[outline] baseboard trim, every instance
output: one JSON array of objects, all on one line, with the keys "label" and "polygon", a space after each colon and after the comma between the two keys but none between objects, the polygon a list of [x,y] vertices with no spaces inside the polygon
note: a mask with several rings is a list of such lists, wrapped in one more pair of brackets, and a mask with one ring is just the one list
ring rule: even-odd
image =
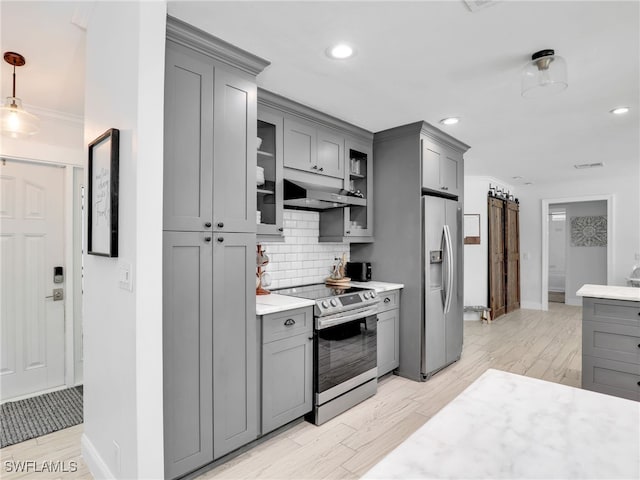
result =
[{"label": "baseboard trim", "polygon": [[524,309],[539,310],[543,310],[542,305],[540,302],[534,302],[522,301],[521,304],[521,308]]},{"label": "baseboard trim", "polygon": [[116,478],[102,458],[93,444],[84,433],[81,438],[81,449],[83,460],[87,465],[92,475],[95,480],[113,480]]}]

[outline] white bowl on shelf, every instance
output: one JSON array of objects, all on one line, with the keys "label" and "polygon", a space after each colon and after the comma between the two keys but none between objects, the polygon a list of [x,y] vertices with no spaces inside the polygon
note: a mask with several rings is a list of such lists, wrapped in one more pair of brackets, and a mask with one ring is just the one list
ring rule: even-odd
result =
[{"label": "white bowl on shelf", "polygon": [[265,181],[264,172],[264,168],[257,165],[256,170],[256,178],[257,186],[259,186],[264,185]]},{"label": "white bowl on shelf", "polygon": [[263,140],[261,137],[257,137],[257,148],[259,151]]}]

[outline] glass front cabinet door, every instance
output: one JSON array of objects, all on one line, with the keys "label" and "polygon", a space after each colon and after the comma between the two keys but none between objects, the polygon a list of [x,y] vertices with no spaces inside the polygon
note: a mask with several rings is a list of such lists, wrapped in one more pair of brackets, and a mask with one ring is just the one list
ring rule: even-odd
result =
[{"label": "glass front cabinet door", "polygon": [[257,148],[256,196],[257,206],[256,212],[257,234],[259,239],[266,240],[275,240],[283,236],[283,160],[282,151],[283,143],[282,139],[283,117],[271,112],[267,108],[259,107],[258,111],[257,134],[256,144]]}]

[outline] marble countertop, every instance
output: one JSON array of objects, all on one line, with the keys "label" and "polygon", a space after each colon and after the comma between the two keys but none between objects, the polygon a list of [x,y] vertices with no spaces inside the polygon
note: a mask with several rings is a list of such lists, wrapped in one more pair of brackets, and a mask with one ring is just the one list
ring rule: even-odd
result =
[{"label": "marble countertop", "polygon": [[640,403],[633,401],[491,369],[486,372],[381,461],[365,474],[364,479],[498,479],[640,479]]},{"label": "marble countertop", "polygon": [[380,293],[388,291],[396,290],[404,288],[404,284],[393,283],[374,281],[370,281],[368,282],[351,282],[352,287],[353,286],[367,288],[371,288],[375,289],[376,293]]},{"label": "marble countertop", "polygon": [[300,308],[316,305],[313,300],[276,294],[272,294],[266,295],[256,295],[256,315],[263,315]]},{"label": "marble countertop", "polygon": [[599,285],[585,284],[576,293],[577,296],[586,297],[601,298],[619,300],[640,301],[640,288],[634,287],[619,286]]}]

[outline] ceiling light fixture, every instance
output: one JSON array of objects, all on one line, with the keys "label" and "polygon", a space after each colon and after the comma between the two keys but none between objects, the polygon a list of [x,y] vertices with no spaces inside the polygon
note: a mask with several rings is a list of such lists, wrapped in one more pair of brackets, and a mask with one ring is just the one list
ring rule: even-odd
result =
[{"label": "ceiling light fixture", "polygon": [[13,138],[21,138],[31,136],[38,132],[39,128],[38,126],[39,120],[35,115],[29,113],[22,108],[22,100],[16,97],[16,80],[15,67],[23,66],[26,62],[23,56],[14,52],[4,52],[4,60],[11,65],[13,65],[13,89],[12,96],[6,98],[6,102],[0,107],[1,115],[1,127],[2,133]]},{"label": "ceiling light fixture", "polygon": [[457,117],[449,117],[442,119],[438,122],[444,125],[453,125],[458,123],[460,119]]},{"label": "ceiling light fixture", "polygon": [[350,46],[344,43],[340,43],[330,47],[326,51],[327,55],[331,58],[336,59],[346,59],[351,57],[355,54],[353,47]]},{"label": "ceiling light fixture", "polygon": [[623,107],[625,106],[621,107],[618,107],[611,110],[610,109],[610,113],[617,115],[620,115],[628,113],[630,109],[629,107]]},{"label": "ceiling light fixture", "polygon": [[567,76],[567,69],[565,60],[561,56],[556,56],[553,49],[546,49],[537,52],[532,55],[531,60],[522,70],[521,83],[521,93],[523,97],[540,97],[559,92],[568,87]]}]

